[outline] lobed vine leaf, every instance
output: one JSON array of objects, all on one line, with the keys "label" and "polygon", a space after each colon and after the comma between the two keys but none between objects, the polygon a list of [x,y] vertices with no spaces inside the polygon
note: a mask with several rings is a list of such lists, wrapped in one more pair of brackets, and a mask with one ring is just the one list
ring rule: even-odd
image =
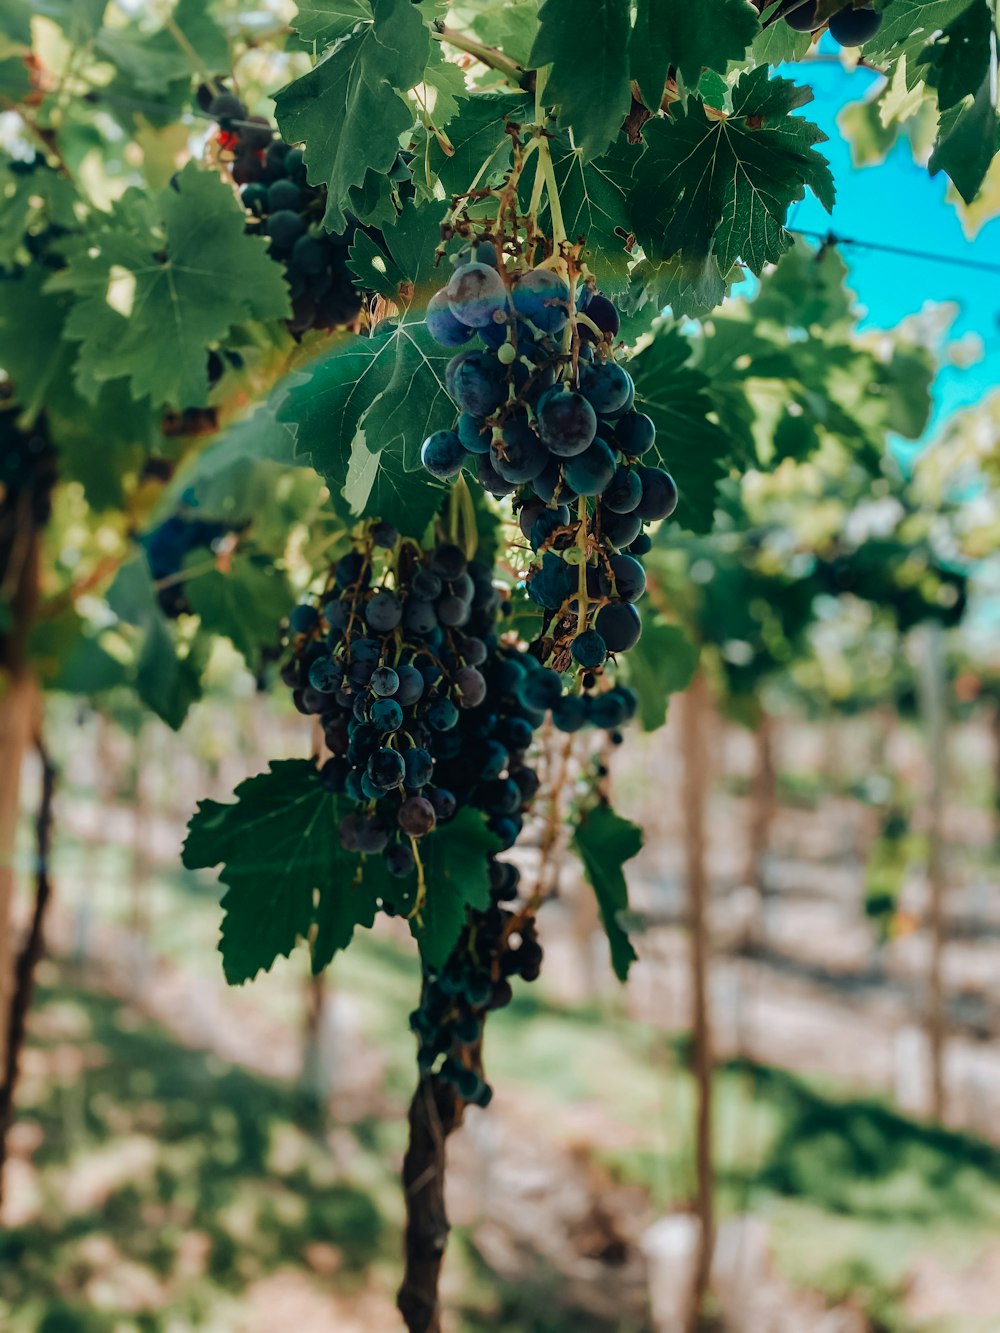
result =
[{"label": "lobed vine leaf", "polygon": [[332,231],[343,231],[346,224],[345,210],[353,210],[351,190],[364,184],[368,172],[385,176],[397,156],[400,136],[412,128],[414,116],[403,94],[421,80],[429,57],[430,40],[419,11],[409,0],[372,0],[370,15],[347,32],[308,73],[281,89],[275,96],[276,117],[283,136],[288,142],[305,144],[305,162],[311,184],[327,184],[328,194],[324,224]]},{"label": "lobed vine leaf", "polygon": [[665,724],[669,694],[685,691],[698,667],[699,648],[681,627],[664,621],[658,613],[644,613],[641,638],[628,655],[629,681],[638,699],[638,716],[644,731],[654,730]]},{"label": "lobed vine leaf", "polygon": [[[205,630],[226,637],[242,655],[251,671],[259,668],[262,648],[275,646],[278,638],[278,626],[295,600],[284,573],[273,561],[247,552],[237,552],[225,567],[198,572],[185,580],[185,593],[193,611],[198,615]],[[204,563],[205,554],[202,550],[191,557],[194,562]]]},{"label": "lobed vine leaf", "polygon": [[376,899],[356,874],[360,861],[340,846],[337,799],[322,786],[315,764],[306,758],[272,762],[268,770],[238,784],[233,804],[202,800],[190,822],[181,860],[189,870],[222,866],[219,877],[228,888],[222,899],[224,914],[220,944],[226,980],[239,985],[270,969],[279,956],[289,956],[299,939],[307,936],[315,921],[320,923],[325,956],[348,945],[356,925],[372,926]]},{"label": "lobed vine leaf", "polygon": [[66,269],[54,274],[48,290],[73,297],[65,326],[65,338],[80,344],[73,374],[81,393],[93,401],[104,382],[127,378],[136,397],[148,396],[154,405],[199,406],[208,399],[207,351],[241,321],[281,319],[291,312],[281,267],[268,256],[265,241],[244,234],[245,214],[229,187],[217,176],[190,162],[175,176],[175,184],[150,200],[137,189],[130,189],[90,236],[73,246]]},{"label": "lobed vine leaf", "polygon": [[707,375],[689,364],[692,348],[682,333],[674,326],[660,322],[646,346],[628,363],[639,398],[656,427],[655,451],[661,464],[673,474],[680,494],[676,520],[696,533],[711,530],[717,486],[726,473],[730,458],[730,440],[712,418],[713,407]]},{"label": "lobed vine leaf", "polygon": [[631,964],[637,956],[626,932],[619,923],[619,914],[628,910],[628,892],[622,866],[639,852],[643,843],[642,830],[635,824],[621,817],[609,806],[601,804],[583,814],[573,835],[572,847],[580,858],[585,874],[595,893],[610,948],[613,969],[619,980],[626,981]]},{"label": "lobed vine leaf", "polygon": [[658,119],[645,125],[646,151],[637,159],[629,201],[635,229],[652,260],[676,256],[699,267],[713,253],[723,273],[740,259],[759,277],[766,263],[775,262],[792,242],[784,226],[790,204],[802,199],[808,186],[828,211],[833,206],[835,191],[829,165],[813,147],[827,138],[813,123],[790,113],[811,100],[811,91],[783,79],[769,79],[766,65],[741,76],[733,91],[733,115],[721,117],[712,114],[700,99],[691,97],[685,109],[675,105],[669,119]]},{"label": "lobed vine leaf", "polygon": [[647,106],[655,111],[659,107],[669,70],[673,67],[689,90],[697,88],[704,67],[725,74],[730,61],[742,62],[748,47],[761,29],[757,9],[747,0],[702,0],[694,5],[688,0],[638,0],[629,49],[631,76],[638,84]]},{"label": "lobed vine leaf", "polygon": [[631,107],[628,54],[630,29],[628,0],[589,0],[582,15],[579,0],[545,0],[540,12],[540,27],[529,58],[532,67],[551,66],[545,87],[546,100],[557,105],[559,126],[573,128],[574,142],[588,157],[596,157],[614,141]]}]

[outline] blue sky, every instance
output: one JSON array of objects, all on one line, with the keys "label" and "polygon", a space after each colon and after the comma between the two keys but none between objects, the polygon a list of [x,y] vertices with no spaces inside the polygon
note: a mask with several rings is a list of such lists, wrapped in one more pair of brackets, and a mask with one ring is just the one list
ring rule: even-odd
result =
[{"label": "blue sky", "polygon": [[[852,167],[849,147],[835,121],[844,104],[862,99],[878,79],[867,69],[847,70],[837,63],[818,62],[782,73],[807,77],[817,97],[803,112],[830,137],[820,150],[829,158],[839,194],[831,217],[810,194],[795,210],[791,225],[821,231],[832,229],[845,236],[995,263],[1000,262],[1000,217],[986,224],[972,242],[966,239],[954,205],[946,199],[947,182],[943,174],[931,178],[925,166],[915,163],[906,140],[898,143],[883,163],[865,168]],[[945,366],[937,377],[932,429],[956,409],[975,403],[1000,384],[1000,276],[845,246],[841,252],[850,269],[850,283],[866,313],[860,325],[865,328],[893,328],[905,316],[919,311],[926,301],[958,303],[959,311],[948,336],[956,339],[973,332],[982,340],[984,357],[968,369]]]}]

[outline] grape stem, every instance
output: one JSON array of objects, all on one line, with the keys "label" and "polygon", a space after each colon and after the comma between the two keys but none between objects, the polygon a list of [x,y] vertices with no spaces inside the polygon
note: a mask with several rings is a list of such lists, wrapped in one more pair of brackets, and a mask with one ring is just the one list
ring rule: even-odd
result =
[{"label": "grape stem", "polygon": [[472,56],[483,64],[502,74],[520,87],[528,89],[532,86],[534,72],[527,70],[495,48],[441,25],[436,30],[432,30],[431,35],[435,40],[447,44]]},{"label": "grape stem", "polygon": [[168,16],[164,23],[164,27],[184,54],[195,71],[208,86],[216,96],[224,91],[221,84],[210,72],[194,46],[172,16]]},{"label": "grape stem", "polygon": [[417,874],[417,892],[413,908],[407,915],[407,920],[415,920],[418,925],[422,924],[421,913],[426,900],[427,892],[423,863],[420,854],[417,839],[411,835],[410,840],[411,847],[414,855]]},{"label": "grape stem", "polygon": [[577,544],[582,554],[578,574],[578,606],[576,631],[574,637],[577,637],[585,631],[587,625],[588,605],[587,577],[588,559],[588,501],[586,496],[579,496],[578,503],[579,529],[577,536]]},{"label": "grape stem", "polygon": [[536,139],[539,149],[539,160],[544,179],[551,220],[552,234],[555,252],[561,256],[567,241],[567,237],[548,139],[544,132]]}]

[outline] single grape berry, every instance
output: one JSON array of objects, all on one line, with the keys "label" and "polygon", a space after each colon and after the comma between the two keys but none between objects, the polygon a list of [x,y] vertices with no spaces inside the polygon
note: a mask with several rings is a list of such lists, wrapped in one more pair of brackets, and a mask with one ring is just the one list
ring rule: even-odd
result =
[{"label": "single grape berry", "polygon": [[[608,298],[599,293],[593,293],[585,307],[585,312],[588,319],[598,327],[605,336],[613,340],[620,330],[620,319],[616,308]],[[595,335],[588,325],[580,323],[580,339],[591,341],[595,340]]]},{"label": "single grape berry", "polygon": [[388,697],[394,695],[399,687],[399,676],[393,668],[386,666],[381,666],[374,671],[370,681],[370,687],[373,693],[381,697]]},{"label": "single grape berry", "polygon": [[515,311],[521,318],[529,321],[544,333],[556,334],[562,331],[568,321],[570,292],[566,282],[552,269],[537,268],[528,271],[517,280],[512,293],[512,301]]},{"label": "single grape berry", "polygon": [[506,293],[502,279],[495,267],[477,262],[473,262],[457,267],[445,289],[452,316],[461,323],[473,328],[479,328],[491,323],[495,314],[502,313],[506,305]]},{"label": "single grape berry", "polygon": [[861,46],[875,36],[882,24],[882,17],[869,6],[864,8],[847,7],[839,11],[830,18],[828,28],[830,35],[842,46],[854,47]]},{"label": "single grape berry", "polygon": [[412,837],[422,837],[433,829],[437,821],[435,810],[429,799],[421,796],[413,796],[406,799],[400,807],[397,817],[400,829]]},{"label": "single grape berry", "polygon": [[613,361],[584,366],[580,377],[581,391],[599,416],[613,416],[624,409],[634,391],[634,385],[626,370]]},{"label": "single grape berry", "polygon": [[603,638],[595,629],[589,629],[577,636],[573,641],[571,647],[571,656],[577,664],[587,669],[592,669],[602,666],[607,656],[607,647]]},{"label": "single grape berry", "polygon": [[428,472],[440,479],[445,479],[455,476],[461,469],[467,455],[459,437],[454,431],[437,431],[425,440],[421,449],[421,461]]},{"label": "single grape berry", "polygon": [[373,704],[370,710],[370,719],[382,734],[394,733],[403,723],[403,711],[396,700],[389,698],[379,698]]},{"label": "single grape berry", "polygon": [[603,507],[616,513],[630,513],[636,509],[640,502],[643,494],[642,483],[636,470],[627,466],[618,466],[611,481],[604,489],[601,496]]},{"label": "single grape berry", "polygon": [[290,629],[295,633],[302,634],[311,634],[319,625],[319,614],[315,607],[308,604],[301,604],[293,609],[289,618]]},{"label": "single grape berry", "polygon": [[429,791],[428,798],[434,810],[438,822],[444,822],[453,817],[457,808],[457,800],[453,793],[445,788],[435,787]]},{"label": "single grape berry", "polygon": [[481,418],[491,415],[507,398],[507,386],[502,367],[492,352],[478,349],[470,349],[456,355],[449,363],[445,373],[446,388],[460,410]]},{"label": "single grape berry", "polygon": [[451,309],[446,291],[439,291],[428,303],[426,314],[426,323],[428,331],[433,339],[442,346],[457,347],[467,343],[474,335],[474,330],[456,318]]},{"label": "single grape berry", "polygon": [[595,628],[603,638],[610,653],[627,651],[637,643],[641,635],[641,622],[635,607],[629,603],[612,601],[600,608],[595,619]]},{"label": "single grape berry", "polygon": [[382,793],[402,785],[405,774],[404,758],[395,750],[384,747],[376,750],[368,760],[366,772],[373,785]]},{"label": "single grape berry", "polygon": [[622,452],[631,457],[641,456],[651,448],[655,441],[655,425],[646,414],[631,411],[618,418],[615,425],[615,437]]},{"label": "single grape berry", "polygon": [[411,847],[404,843],[393,843],[387,847],[383,855],[386,866],[390,873],[396,877],[403,878],[410,874],[415,866],[415,858]]},{"label": "single grape berry", "polygon": [[375,595],[365,608],[365,621],[377,634],[388,634],[399,625],[402,619],[402,605],[395,593],[383,589]]},{"label": "single grape berry", "polygon": [[404,752],[405,778],[405,786],[413,791],[425,786],[430,782],[433,772],[433,760],[430,754],[421,747],[414,747]]},{"label": "single grape berry", "polygon": [[577,390],[565,391],[555,385],[544,393],[539,401],[537,412],[539,434],[552,453],[561,457],[571,457],[582,453],[596,437],[597,419],[592,406]]},{"label": "single grape berry", "polygon": [[663,520],[673,514],[678,502],[678,492],[672,477],[662,469],[657,468],[639,467],[638,472],[643,488],[642,497],[635,511],[643,521]]},{"label": "single grape berry", "polygon": [[451,700],[444,698],[438,698],[429,704],[426,714],[426,723],[436,732],[447,732],[456,726],[459,718],[458,710]]},{"label": "single grape berry", "polygon": [[822,21],[817,17],[818,5],[818,0],[786,0],[785,8],[782,13],[782,17],[789,27],[798,32],[810,33],[822,26]]},{"label": "single grape berry", "polygon": [[586,698],[582,696],[567,695],[560,699],[552,710],[552,722],[556,729],[564,733],[570,734],[579,730],[586,724],[588,717]]},{"label": "single grape berry", "polygon": [[613,594],[627,602],[635,602],[644,594],[646,586],[646,578],[644,569],[640,562],[629,554],[616,554],[609,557],[606,567],[600,568],[599,581],[602,594],[606,596]]},{"label": "single grape berry", "polygon": [[463,552],[456,544],[447,543],[437,547],[431,556],[429,564],[430,572],[439,578],[450,582],[457,579],[468,570],[468,562]]},{"label": "single grape berry", "polygon": [[616,471],[615,455],[608,444],[600,438],[595,438],[584,452],[568,459],[563,466],[564,477],[572,489],[582,496],[591,496],[599,494],[611,483]]},{"label": "single grape berry", "polygon": [[459,702],[463,708],[474,708],[483,703],[487,692],[487,683],[481,672],[475,666],[467,666],[458,670],[455,675],[455,684],[459,693]]},{"label": "single grape berry", "polygon": [[298,239],[305,233],[306,225],[301,215],[289,209],[283,209],[270,214],[265,229],[275,249],[283,252],[290,251]]}]

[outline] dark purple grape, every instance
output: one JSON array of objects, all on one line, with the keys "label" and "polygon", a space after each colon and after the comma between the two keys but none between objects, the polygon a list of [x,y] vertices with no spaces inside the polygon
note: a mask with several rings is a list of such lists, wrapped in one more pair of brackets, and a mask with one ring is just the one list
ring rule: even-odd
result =
[{"label": "dark purple grape", "polygon": [[383,854],[385,863],[389,873],[398,878],[404,878],[410,874],[415,867],[415,857],[411,847],[404,843],[393,843],[386,848]]},{"label": "dark purple grape", "polygon": [[549,458],[548,451],[535,432],[525,416],[518,415],[508,418],[503,427],[501,446],[494,450],[492,457],[493,466],[500,477],[509,482],[519,484],[530,482],[544,470]]},{"label": "dark purple grape", "polygon": [[830,18],[828,28],[830,34],[841,46],[854,47],[861,46],[875,36],[882,24],[882,15],[876,12],[870,7],[856,9],[849,7],[840,10]]},{"label": "dark purple grape", "polygon": [[602,507],[599,513],[601,534],[615,547],[620,548],[628,545],[638,537],[642,528],[642,521],[637,511],[624,514],[620,514]]},{"label": "dark purple grape", "polygon": [[562,682],[558,674],[551,669],[542,667],[529,672],[524,679],[519,692],[519,697],[528,706],[543,712],[551,708],[562,696]]},{"label": "dark purple grape", "polygon": [[678,494],[676,486],[670,474],[659,468],[641,467],[637,469],[643,488],[643,495],[635,511],[641,519],[648,522],[667,518],[675,511],[678,501]]},{"label": "dark purple grape", "polygon": [[428,798],[435,812],[438,822],[445,822],[453,816],[457,808],[457,799],[451,791],[440,787],[436,787],[429,790]]},{"label": "dark purple grape", "polygon": [[399,676],[393,668],[386,666],[381,666],[374,671],[370,681],[370,687],[373,693],[380,697],[389,697],[395,695],[399,687]]},{"label": "dark purple grape", "polygon": [[599,577],[602,596],[616,596],[627,602],[635,602],[644,594],[646,586],[645,572],[640,562],[630,555],[618,554],[609,556],[607,568],[601,567]]},{"label": "dark purple grape", "polygon": [[495,315],[504,311],[506,307],[506,292],[502,278],[495,267],[477,262],[473,262],[457,267],[445,290],[452,315],[461,323],[473,328],[479,328],[491,323]]},{"label": "dark purple grape", "polygon": [[467,455],[459,437],[454,431],[438,431],[425,440],[421,449],[421,460],[425,468],[434,476],[440,479],[447,479],[457,475],[466,459]]},{"label": "dark purple grape", "polygon": [[213,96],[207,108],[208,115],[217,120],[222,130],[233,131],[236,127],[233,122],[245,119],[248,113],[248,107],[237,97],[231,93],[223,91]]},{"label": "dark purple grape", "polygon": [[552,269],[537,268],[528,271],[518,279],[512,293],[512,303],[517,314],[533,324],[545,334],[559,334],[568,322],[570,293],[568,284]]},{"label": "dark purple grape", "polygon": [[475,467],[477,479],[482,487],[495,497],[499,498],[512,494],[516,487],[516,483],[508,481],[500,475],[495,466],[491,452],[477,457]]},{"label": "dark purple grape", "polygon": [[405,774],[405,786],[411,790],[421,788],[431,781],[433,770],[433,760],[430,754],[421,747],[414,747],[404,752]]},{"label": "dark purple grape", "polygon": [[603,665],[607,656],[607,647],[601,635],[594,629],[589,629],[576,636],[571,645],[571,654],[575,662],[586,669],[595,669]]},{"label": "dark purple grape", "polygon": [[343,670],[332,657],[324,656],[312,662],[309,669],[308,677],[311,688],[322,694],[331,694],[339,689],[343,681]]},{"label": "dark purple grape", "polygon": [[414,634],[425,637],[433,632],[438,626],[438,618],[433,604],[427,601],[409,596],[403,606],[402,621],[403,629],[409,634]]},{"label": "dark purple grape", "polygon": [[387,820],[378,814],[375,814],[363,821],[358,831],[358,851],[367,854],[378,854],[384,851],[389,841],[391,830]]},{"label": "dark purple grape", "polygon": [[[586,304],[585,311],[588,318],[600,328],[602,332],[612,339],[618,334],[620,327],[620,319],[616,308],[608,298],[599,293],[594,293]],[[582,340],[593,340],[595,336],[592,330],[585,325],[580,324],[580,335]]]},{"label": "dark purple grape", "polygon": [[403,711],[396,699],[386,698],[379,698],[372,705],[369,712],[369,716],[372,723],[383,735],[395,732],[403,724]]},{"label": "dark purple grape", "polygon": [[406,799],[400,807],[398,814],[398,822],[401,829],[410,836],[417,838],[422,837],[433,829],[437,821],[435,809],[430,800],[420,796],[413,796]]},{"label": "dark purple grape", "polygon": [[470,349],[459,353],[449,362],[445,375],[448,392],[461,411],[482,418],[490,416],[507,399],[507,386],[502,367],[494,354],[488,351],[479,349]]},{"label": "dark purple grape", "polygon": [[591,496],[599,494],[611,483],[616,471],[615,455],[608,444],[600,438],[595,438],[591,444],[579,455],[569,458],[563,465],[564,477],[571,488],[581,496]]},{"label": "dark purple grape", "polygon": [[471,616],[471,606],[468,602],[452,594],[448,594],[439,600],[435,607],[439,623],[449,628],[459,628],[468,623]]},{"label": "dark purple grape", "polygon": [[540,399],[537,411],[539,434],[552,453],[560,457],[571,457],[582,453],[595,438],[597,425],[596,415],[590,403],[577,391],[554,387],[547,390]]},{"label": "dark purple grape", "polygon": [[631,457],[642,456],[654,445],[656,435],[654,423],[647,415],[633,411],[625,414],[615,422],[615,437],[622,452]]},{"label": "dark purple grape", "polygon": [[319,614],[316,608],[309,604],[304,603],[295,607],[289,616],[289,624],[292,631],[298,634],[311,634],[319,625]]},{"label": "dark purple grape", "polygon": [[616,513],[629,513],[635,510],[643,496],[642,484],[637,472],[628,466],[619,466],[608,486],[604,488],[601,498],[604,507]]},{"label": "dark purple grape", "polygon": [[267,221],[265,230],[275,250],[283,253],[291,251],[296,241],[305,234],[306,224],[300,214],[287,208],[271,213]]},{"label": "dark purple grape", "polygon": [[479,455],[489,453],[494,431],[479,418],[466,413],[461,413],[456,430],[463,447],[470,453]]},{"label": "dark purple grape", "polygon": [[584,696],[576,696],[568,695],[562,697],[552,709],[552,721],[557,730],[566,733],[573,733],[581,729],[588,720],[586,700]]},{"label": "dark purple grape", "polygon": [[399,625],[402,619],[402,605],[395,593],[383,589],[370,600],[365,608],[365,621],[378,634],[388,634]]},{"label": "dark purple grape", "polygon": [[393,550],[399,541],[399,531],[392,525],[385,522],[378,522],[371,529],[371,538],[373,546],[384,549]]},{"label": "dark purple grape", "polygon": [[275,182],[268,187],[268,212],[272,214],[284,210],[298,212],[302,203],[302,193],[298,186],[285,177]]},{"label": "dark purple grape", "polygon": [[635,607],[629,603],[613,601],[600,608],[595,619],[595,628],[605,641],[609,653],[623,652],[633,647],[638,641],[641,635],[641,622]]},{"label": "dark purple grape", "polygon": [[379,791],[384,792],[394,789],[402,784],[405,776],[405,766],[403,756],[387,746],[376,750],[367,761],[367,773],[370,780]]},{"label": "dark purple grape", "polygon": [[447,732],[456,726],[459,718],[458,708],[447,698],[437,698],[430,703],[426,711],[426,721],[433,730],[439,732]]},{"label": "dark purple grape", "polygon": [[458,670],[455,675],[455,684],[459,693],[459,701],[462,708],[477,708],[485,700],[487,691],[487,683],[481,672],[475,666],[467,666]]},{"label": "dark purple grape", "polygon": [[450,582],[458,579],[468,571],[468,561],[463,551],[456,544],[446,543],[437,547],[431,555],[429,566],[430,571],[440,579]]},{"label": "dark purple grape", "polygon": [[822,26],[822,20],[817,18],[818,6],[818,0],[787,0],[782,16],[785,22],[796,32],[811,33]]},{"label": "dark purple grape", "polygon": [[580,378],[581,391],[599,416],[612,417],[624,410],[634,392],[634,386],[628,372],[614,362],[609,361],[582,367]]},{"label": "dark purple grape", "polygon": [[458,347],[468,342],[474,335],[474,330],[456,318],[452,312],[446,292],[440,290],[428,303],[426,315],[426,325],[431,336],[438,344],[448,347]]},{"label": "dark purple grape", "polygon": [[424,691],[424,679],[419,670],[410,664],[400,664],[396,669],[399,683],[394,696],[403,707],[410,707],[420,699]]}]

